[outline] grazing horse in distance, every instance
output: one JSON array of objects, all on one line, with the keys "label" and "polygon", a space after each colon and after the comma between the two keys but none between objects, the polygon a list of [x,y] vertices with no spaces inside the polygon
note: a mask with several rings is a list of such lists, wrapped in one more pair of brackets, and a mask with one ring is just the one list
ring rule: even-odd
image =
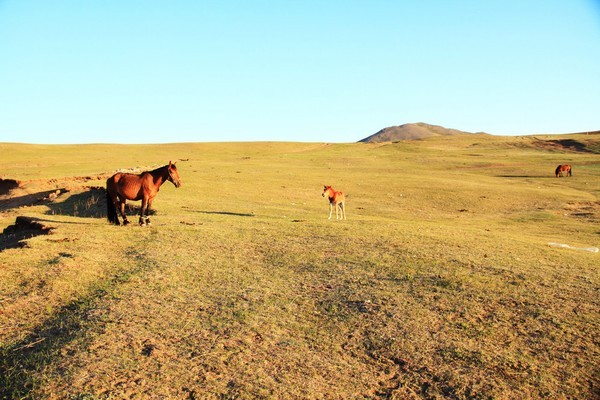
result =
[{"label": "grazing horse in distance", "polygon": [[566,164],[564,165],[558,165],[555,171],[555,176],[558,177],[564,176],[563,175],[564,172],[567,176],[572,176],[572,174],[571,169],[572,171],[571,165]]},{"label": "grazing horse in distance", "polygon": [[180,178],[175,164],[170,161],[169,164],[151,171],[147,171],[140,174],[117,173],[108,179],[106,184],[107,206],[107,217],[110,222],[116,225],[120,225],[117,213],[117,207],[118,207],[125,226],[129,223],[125,214],[125,208],[126,200],[137,201],[142,199],[142,204],[139,221],[139,225],[150,225],[150,221],[148,217],[148,212],[154,198],[157,194],[161,185],[167,181],[172,182],[176,188],[181,186]]},{"label": "grazing horse in distance", "polygon": [[322,195],[324,197],[328,197],[330,208],[329,219],[331,219],[332,213],[333,208],[335,207],[336,213],[336,221],[338,218],[338,207],[341,212],[341,219],[346,219],[345,208],[345,198],[344,194],[340,191],[336,191],[330,186],[325,186]]}]

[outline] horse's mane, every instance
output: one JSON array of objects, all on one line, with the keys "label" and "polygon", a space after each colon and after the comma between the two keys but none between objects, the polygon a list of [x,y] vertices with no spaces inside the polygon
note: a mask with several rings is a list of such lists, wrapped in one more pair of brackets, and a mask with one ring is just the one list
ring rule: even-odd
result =
[{"label": "horse's mane", "polygon": [[145,171],[151,173],[160,171],[161,170],[168,168],[168,164],[163,166],[162,166],[150,171]]}]

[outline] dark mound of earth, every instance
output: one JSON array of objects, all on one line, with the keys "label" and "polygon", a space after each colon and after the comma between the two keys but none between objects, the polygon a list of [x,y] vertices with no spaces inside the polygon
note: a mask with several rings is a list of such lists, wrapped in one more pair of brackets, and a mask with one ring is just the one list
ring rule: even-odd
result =
[{"label": "dark mound of earth", "polygon": [[44,225],[35,218],[23,216],[17,216],[15,223],[16,224],[6,227],[0,236],[0,251],[11,248],[21,248],[26,246],[25,240],[40,235],[45,235],[50,234],[53,228]]}]

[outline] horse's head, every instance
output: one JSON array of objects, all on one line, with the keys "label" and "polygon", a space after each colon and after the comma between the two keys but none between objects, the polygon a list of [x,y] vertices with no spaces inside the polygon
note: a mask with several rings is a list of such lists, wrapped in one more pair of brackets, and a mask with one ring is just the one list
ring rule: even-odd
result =
[{"label": "horse's head", "polygon": [[179,175],[175,163],[171,163],[171,161],[170,160],[168,167],[168,173],[169,175],[168,180],[172,182],[175,186],[177,188],[181,186],[181,183]]},{"label": "horse's head", "polygon": [[329,195],[329,191],[333,190],[331,186],[327,186],[325,185],[322,193],[322,197],[330,196]]}]

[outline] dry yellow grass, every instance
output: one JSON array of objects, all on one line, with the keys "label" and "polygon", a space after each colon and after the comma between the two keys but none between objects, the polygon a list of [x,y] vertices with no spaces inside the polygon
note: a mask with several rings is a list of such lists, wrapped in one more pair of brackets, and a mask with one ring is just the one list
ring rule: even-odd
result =
[{"label": "dry yellow grass", "polygon": [[[301,144],[297,143],[177,144],[162,146],[35,146],[0,144],[2,177],[22,180],[23,187],[0,197],[0,230],[10,226],[18,215],[30,216],[55,229],[52,234],[27,239],[27,247],[0,251],[0,398],[426,398],[499,398],[597,398],[599,393],[598,358],[599,288],[598,253],[549,247],[548,241],[580,247],[600,246],[600,162],[596,138],[582,135],[559,137],[583,143],[590,152],[565,150],[544,138],[502,138],[472,135],[392,144]],[[85,190],[118,168],[154,166],[177,160],[183,187],[164,186],[155,201],[153,227],[114,227],[105,220],[102,191]],[[347,193],[347,222],[327,221],[328,205],[319,193],[325,183]],[[573,177],[556,179],[552,172],[558,163],[573,163]],[[53,200],[34,201],[37,193],[69,188]]]}]

